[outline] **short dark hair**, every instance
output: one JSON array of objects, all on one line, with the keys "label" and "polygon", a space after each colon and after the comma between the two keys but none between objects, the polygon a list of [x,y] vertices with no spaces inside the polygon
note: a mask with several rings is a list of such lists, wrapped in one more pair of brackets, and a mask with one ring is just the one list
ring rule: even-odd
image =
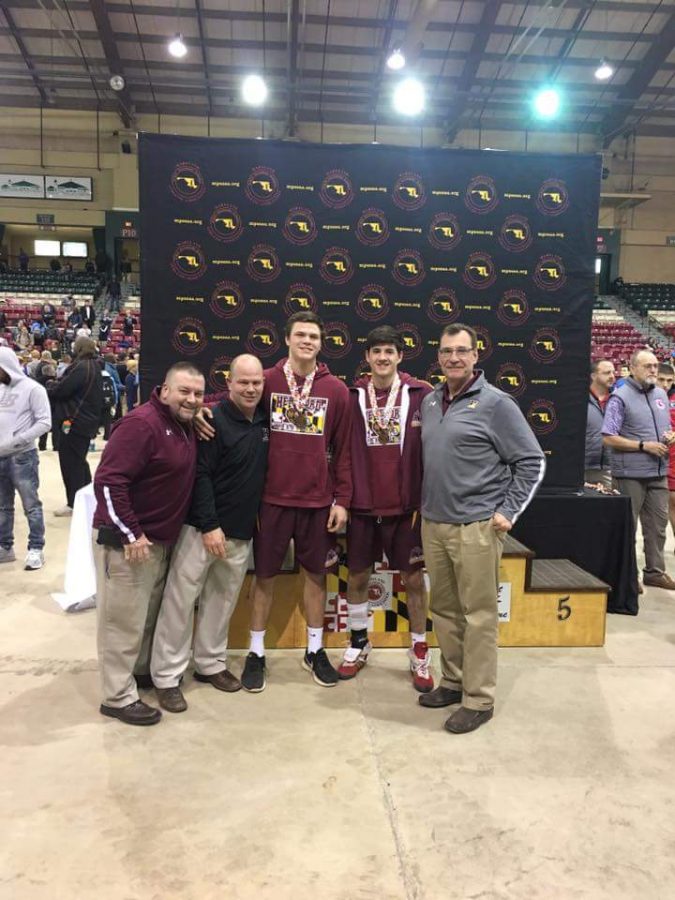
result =
[{"label": "short dark hair", "polygon": [[163,380],[164,383],[168,382],[171,375],[183,372],[187,374],[204,377],[200,369],[190,362],[186,361],[180,361],[173,364],[167,371]]},{"label": "short dark hair", "polygon": [[612,360],[606,357],[602,357],[591,362],[591,375],[595,375],[597,372],[600,364],[605,363],[610,363],[614,364]]},{"label": "short dark hair", "polygon": [[477,333],[472,327],[459,323],[454,323],[444,327],[440,337],[446,336],[453,337],[462,332],[466,332],[469,336],[472,350],[477,350]]},{"label": "short dark hair", "polygon": [[675,375],[675,371],[673,368],[673,366],[667,363],[659,363],[658,374],[663,375],[671,376]]},{"label": "short dark hair", "polygon": [[298,311],[290,316],[286,322],[285,327],[285,336],[289,339],[294,325],[302,322],[314,324],[319,327],[322,340],[325,338],[325,330],[323,322],[319,316],[314,311]]},{"label": "short dark hair", "polygon": [[393,327],[389,325],[381,325],[371,330],[367,336],[365,350],[368,351],[378,345],[394,345],[399,353],[404,351],[404,343],[401,334]]}]

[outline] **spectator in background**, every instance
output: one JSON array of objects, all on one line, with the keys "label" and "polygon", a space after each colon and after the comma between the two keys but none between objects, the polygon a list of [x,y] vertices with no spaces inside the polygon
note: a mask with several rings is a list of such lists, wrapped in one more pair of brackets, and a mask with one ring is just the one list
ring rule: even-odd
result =
[{"label": "spectator in background", "polygon": [[99,331],[98,338],[100,342],[107,343],[110,339],[110,333],[113,320],[110,311],[107,307],[103,313],[103,315],[99,324]]},{"label": "spectator in background", "polygon": [[129,285],[131,272],[132,270],[131,261],[129,260],[127,251],[123,251],[122,255],[122,259],[120,265],[120,271],[122,278],[122,282]]},{"label": "spectator in background", "polygon": [[107,291],[108,295],[108,303],[111,311],[120,312],[121,306],[121,285],[117,279],[114,278],[109,282]]},{"label": "spectator in background", "polygon": [[55,511],[55,516],[71,516],[76,491],[91,482],[91,473],[86,459],[90,443],[95,437],[103,419],[103,393],[101,367],[97,357],[97,349],[94,341],[86,337],[76,339],[74,350],[74,361],[60,380],[50,383],[48,391],[51,400],[57,401],[55,408],[55,427],[60,428],[59,443],[59,459],[62,477],[66,493],[66,505]]},{"label": "spectator in background", "polygon": [[127,412],[131,412],[138,403],[138,386],[139,382],[138,373],[138,364],[136,360],[127,360],[127,375],[125,379],[125,392],[127,408]]},{"label": "spectator in background", "polygon": [[[669,363],[663,363],[659,365],[657,380],[658,386],[667,392],[670,413],[671,429],[675,433],[675,370]],[[667,476],[669,496],[669,518],[671,526],[675,534],[675,449],[671,448],[670,452]]]},{"label": "spectator in background", "polygon": [[21,273],[27,274],[29,267],[29,258],[24,249],[21,246],[19,254],[19,265]]},{"label": "spectator in background", "polygon": [[131,314],[127,312],[124,317],[122,325],[123,333],[126,337],[133,337],[134,333],[135,320]]},{"label": "spectator in background", "polygon": [[65,274],[69,274],[69,275],[73,273],[73,267],[71,263],[70,262],[66,262],[63,267],[63,273]]},{"label": "spectator in background", "polygon": [[4,310],[0,309],[0,332],[3,332],[7,330],[7,321],[6,314]]},{"label": "spectator in background", "polygon": [[30,361],[26,367],[28,376],[34,378],[36,370],[41,358],[41,351],[33,349],[30,353]]},{"label": "spectator in background", "polygon": [[87,259],[84,266],[84,270],[87,275],[94,275],[96,272],[96,268],[94,263],[91,259]]},{"label": "spectator in background", "polygon": [[41,350],[43,346],[46,328],[41,316],[32,322],[30,329],[34,341],[34,345]]},{"label": "spectator in background", "polygon": [[602,432],[605,409],[615,382],[615,372],[613,363],[607,359],[601,359],[592,363],[587,417],[585,455],[585,481],[590,484],[601,484],[608,490],[612,490],[611,452],[609,448],[604,446]]},{"label": "spectator in background", "polygon": [[14,352],[8,348],[0,348],[0,563],[14,562],[14,503],[15,493],[19,494],[29,526],[28,549],[24,567],[27,571],[40,569],[44,563],[45,528],[42,506],[38,493],[39,481],[39,459],[35,444],[35,439],[48,431],[51,425],[49,402],[44,388],[24,375]]},{"label": "spectator in background", "polygon": [[659,364],[655,355],[646,349],[635,352],[631,358],[631,374],[622,387],[616,389],[607,403],[603,426],[604,444],[612,450],[612,469],[619,491],[630,498],[635,529],[639,520],[642,526],[645,560],[643,584],[675,591],[675,582],[666,571],[664,549],[668,519],[668,485],[667,480],[669,448],[675,441],[675,434],[671,429],[668,397],[663,389],[657,386]]},{"label": "spectator in background", "polygon": [[56,378],[59,379],[61,378],[72,363],[72,358],[70,354],[64,353],[61,358],[57,366],[56,371]]},{"label": "spectator in background", "polygon": [[620,374],[615,383],[615,388],[617,389],[623,385],[630,376],[630,369],[628,365],[625,361],[622,361],[620,365]]},{"label": "spectator in background", "polygon": [[104,439],[108,440],[113,421],[121,416],[121,400],[123,389],[115,363],[115,358],[113,353],[107,353],[104,358],[104,367],[105,371],[112,381],[114,387],[115,397],[113,406],[107,410],[108,414],[104,422]]},{"label": "spectator in background", "polygon": [[93,331],[94,324],[96,319],[96,315],[94,307],[91,303],[87,302],[88,303],[81,305],[80,312],[84,324],[92,331]]},{"label": "spectator in background", "polygon": [[30,351],[34,345],[34,339],[25,324],[22,324],[19,328],[15,343],[17,348],[21,351]]},{"label": "spectator in background", "polygon": [[42,319],[48,328],[54,322],[56,314],[56,310],[54,306],[51,302],[46,302],[41,306],[41,311]]},{"label": "spectator in background", "polygon": [[61,271],[61,263],[59,259],[55,258],[50,261],[50,270],[55,273]]},{"label": "spectator in background", "polygon": [[82,326],[84,322],[83,317],[81,311],[76,308],[73,308],[68,316],[67,320],[67,326],[71,328],[75,331]]},{"label": "spectator in background", "polygon": [[62,299],[61,305],[63,309],[72,310],[76,309],[76,304],[72,295],[67,295]]}]

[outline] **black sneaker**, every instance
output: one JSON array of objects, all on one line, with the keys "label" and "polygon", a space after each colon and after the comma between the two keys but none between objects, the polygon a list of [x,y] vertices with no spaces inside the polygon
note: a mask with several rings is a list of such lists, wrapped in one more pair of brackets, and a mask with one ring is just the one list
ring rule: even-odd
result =
[{"label": "black sneaker", "polygon": [[339,677],[338,673],[332,665],[324,649],[322,648],[313,654],[306,651],[302,664],[305,669],[311,672],[315,682],[321,686],[328,687],[334,686],[339,682]]},{"label": "black sneaker", "polygon": [[265,657],[261,657],[250,651],[246,658],[245,665],[240,680],[242,687],[249,692],[260,692],[264,690],[266,685],[266,670]]}]

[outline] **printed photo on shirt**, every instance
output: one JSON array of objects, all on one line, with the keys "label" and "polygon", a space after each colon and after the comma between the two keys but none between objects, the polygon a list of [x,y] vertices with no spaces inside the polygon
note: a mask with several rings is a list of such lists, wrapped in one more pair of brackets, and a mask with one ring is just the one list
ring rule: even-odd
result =
[{"label": "printed photo on shirt", "polygon": [[271,431],[320,436],[324,434],[329,399],[321,397],[309,397],[305,409],[299,410],[295,407],[292,396],[288,394],[272,393],[271,400]]},{"label": "printed photo on shirt", "polygon": [[370,410],[368,410],[366,436],[366,442],[368,447],[381,447],[395,445],[399,445],[401,440],[400,406],[393,408],[391,417],[385,429],[380,426]]}]

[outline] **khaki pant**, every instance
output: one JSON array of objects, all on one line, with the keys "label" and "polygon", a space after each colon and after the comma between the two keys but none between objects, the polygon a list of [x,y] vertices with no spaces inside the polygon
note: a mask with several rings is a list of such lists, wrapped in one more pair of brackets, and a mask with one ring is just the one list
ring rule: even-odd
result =
[{"label": "khaki pant", "polygon": [[493,707],[496,687],[498,622],[497,602],[499,578],[499,567],[505,534],[496,532],[489,520],[462,525],[438,523],[423,519],[422,536],[425,561],[430,579],[432,618],[441,653],[442,684],[448,689],[463,691],[462,705],[471,710],[485,710]]},{"label": "khaki pant", "polygon": [[150,558],[147,562],[132,564],[124,560],[124,551],[98,545],[95,549],[97,576],[97,641],[103,704],[113,707],[124,707],[139,699],[134,674],[147,674],[150,669],[150,654],[154,630],[169,563],[170,549],[157,544],[150,547]]},{"label": "khaki pant", "polygon": [[644,554],[645,558],[644,575],[656,575],[665,573],[666,569],[665,565],[664,550],[668,520],[669,497],[667,478],[637,479],[620,478],[616,479],[620,494],[630,496],[635,530],[640,520],[644,542]]},{"label": "khaki pant", "polygon": [[229,623],[236,604],[246,572],[251,541],[226,539],[226,559],[220,559],[207,552],[204,547],[201,534],[195,527],[185,525],[182,530],[173,554],[153,642],[151,668],[153,682],[158,689],[177,686],[189,662],[195,601],[200,597],[194,643],[195,670],[204,675],[212,675],[225,669]]}]

